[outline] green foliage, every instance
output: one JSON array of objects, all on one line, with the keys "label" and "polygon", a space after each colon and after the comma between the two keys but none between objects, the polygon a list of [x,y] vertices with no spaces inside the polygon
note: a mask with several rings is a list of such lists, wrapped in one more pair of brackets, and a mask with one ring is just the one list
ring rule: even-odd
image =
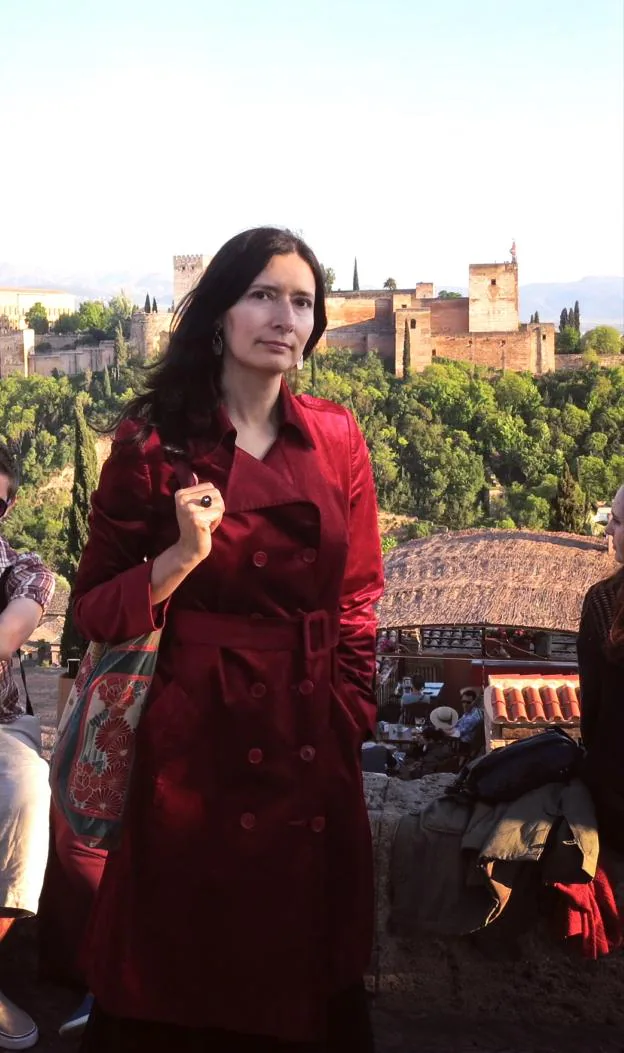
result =
[{"label": "green foliage", "polygon": [[564,307],[562,310],[560,315],[559,330],[561,333],[569,325],[567,308]]},{"label": "green foliage", "polygon": [[331,293],[336,280],[335,271],[330,267],[326,267],[321,263],[321,269],[325,293],[327,295]]},{"label": "green foliage", "polygon": [[586,496],[574,478],[567,464],[565,462],[558,486],[554,504],[552,525],[555,530],[579,534],[584,533],[588,512],[588,504]]},{"label": "green foliage", "polygon": [[[442,527],[457,529],[485,524],[541,530],[557,528],[584,532],[588,501],[609,501],[624,478],[624,367],[553,372],[542,377],[489,370],[458,362],[436,362],[422,372],[399,378],[390,374],[376,353],[360,356],[334,351],[312,355],[297,378],[301,389],[344,405],[351,410],[366,437],[380,508],[418,518],[404,536],[418,536]],[[0,440],[7,442],[21,466],[22,480],[18,502],[3,524],[3,532],[16,548],[38,551],[52,568],[71,578],[86,534],[87,499],[94,482],[93,458],[87,453],[92,436],[84,418],[104,428],[142,385],[143,367],[129,356],[122,321],[117,322],[116,342],[117,358],[114,369],[69,377],[11,376],[0,381]],[[489,487],[502,491],[496,506],[488,513],[486,499]],[[69,478],[75,456],[79,469],[70,507]],[[60,472],[65,472],[66,486],[57,483]]]},{"label": "green foliage", "polygon": [[406,318],[405,323],[403,349],[403,376],[405,379],[411,374],[411,342],[408,321]]},{"label": "green foliage", "polygon": [[45,308],[41,302],[35,302],[24,317],[29,328],[33,329],[36,334],[40,335],[48,333],[49,325],[47,313]]},{"label": "green foliage", "polygon": [[[69,582],[73,583],[81,554],[88,537],[88,523],[91,493],[97,485],[98,473],[97,455],[94,436],[86,421],[84,409],[84,398],[77,398],[75,403],[74,460],[74,479],[68,517],[67,547],[63,562],[62,569]],[[68,657],[80,657],[86,649],[86,643],[79,635],[74,625],[71,601],[66,613],[61,642],[61,663],[66,664]]]},{"label": "green foliage", "polygon": [[147,313],[151,313],[151,303],[149,293],[147,293],[146,296],[144,307],[144,311],[147,315]]},{"label": "green foliage", "polygon": [[397,284],[394,278],[387,278],[383,284],[383,288],[393,291],[397,289]]},{"label": "green foliage", "polygon": [[353,291],[359,291],[360,288],[358,270],[357,259],[356,257],[354,262],[353,283]]},{"label": "green foliage", "polygon": [[609,326],[603,325],[588,331],[582,339],[581,346],[583,351],[593,351],[599,354],[615,355],[620,353],[622,349],[622,339],[620,334],[617,329]]},{"label": "green foliage", "polygon": [[438,294],[437,298],[443,300],[457,299],[462,298],[462,293],[454,292],[443,289]]},{"label": "green foliage", "polygon": [[566,324],[555,336],[555,350],[557,354],[578,354],[581,350],[581,337],[577,330],[572,326]]},{"label": "green foliage", "polygon": [[74,478],[68,520],[68,541],[65,562],[62,570],[69,581],[73,581],[80,557],[88,536],[88,521],[91,494],[97,485],[98,471],[97,456],[94,435],[87,423],[85,415],[85,398],[76,398],[74,412]]},{"label": "green foliage", "polygon": [[573,322],[575,330],[580,333],[580,308],[579,301],[576,299],[573,311]]},{"label": "green foliage", "polygon": [[152,313],[157,313],[158,309],[156,300],[153,296],[152,301],[152,308],[151,306]]}]

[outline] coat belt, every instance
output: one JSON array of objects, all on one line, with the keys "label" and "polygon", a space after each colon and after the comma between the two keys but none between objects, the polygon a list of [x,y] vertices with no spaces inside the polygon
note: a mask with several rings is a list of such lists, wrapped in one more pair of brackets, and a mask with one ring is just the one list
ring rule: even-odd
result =
[{"label": "coat belt", "polygon": [[292,618],[255,617],[196,611],[174,611],[169,612],[167,619],[167,628],[176,642],[201,646],[260,651],[289,650],[303,652],[307,660],[328,652],[338,645],[340,620],[338,615],[322,610],[304,612]]}]

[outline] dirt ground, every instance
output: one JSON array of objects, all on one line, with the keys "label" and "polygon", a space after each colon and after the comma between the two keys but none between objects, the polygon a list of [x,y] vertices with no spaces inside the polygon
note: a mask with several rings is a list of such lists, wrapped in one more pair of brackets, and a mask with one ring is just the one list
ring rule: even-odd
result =
[{"label": "dirt ground", "polygon": [[[624,1053],[624,1035],[608,1025],[578,1022],[570,1005],[570,1024],[552,1029],[539,1028],[529,1019],[523,1027],[505,1021],[504,1007],[492,1006],[490,1015],[481,1011],[469,1017],[458,1016],[449,1004],[449,1013],[443,1016],[428,1014],[426,1005],[394,1007],[377,1003],[372,1006],[377,1040],[377,1053],[565,1053]],[[77,1050],[77,1041],[59,1039],[57,1032],[59,1025],[77,1003],[77,993],[37,979],[36,920],[18,922],[0,948],[0,988],[37,1021],[42,1036],[36,1050],[45,1053]],[[45,747],[49,748],[55,728],[58,670],[34,670],[27,673],[30,692],[34,706],[42,721]],[[569,997],[564,989],[560,996],[563,1010]],[[623,992],[614,992],[621,1001]]]}]

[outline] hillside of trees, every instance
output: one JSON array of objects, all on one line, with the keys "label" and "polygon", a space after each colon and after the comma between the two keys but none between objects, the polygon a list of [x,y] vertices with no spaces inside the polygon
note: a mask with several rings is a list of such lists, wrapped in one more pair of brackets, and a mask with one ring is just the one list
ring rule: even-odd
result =
[{"label": "hillside of trees", "polygon": [[[293,381],[299,389],[342,403],[354,412],[370,448],[380,507],[387,512],[411,517],[411,537],[443,527],[453,530],[482,525],[585,531],[591,503],[609,500],[624,478],[624,367],[602,369],[590,362],[582,370],[536,377],[526,374],[492,372],[458,363],[438,361],[422,373],[399,379],[389,374],[376,354],[358,358],[339,351],[316,356]],[[22,483],[18,503],[2,525],[3,533],[18,549],[36,549],[60,574],[67,573],[71,526],[69,512],[75,450],[77,397],[90,423],[102,426],[140,386],[140,366],[126,361],[111,371],[74,377],[10,377],[0,381],[0,439],[8,443],[21,465]]]}]

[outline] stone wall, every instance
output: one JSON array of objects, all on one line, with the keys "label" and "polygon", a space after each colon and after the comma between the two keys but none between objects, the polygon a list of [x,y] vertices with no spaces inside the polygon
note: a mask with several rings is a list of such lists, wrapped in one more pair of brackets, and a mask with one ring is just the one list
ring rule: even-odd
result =
[{"label": "stone wall", "polygon": [[47,334],[35,335],[35,349],[37,350],[42,344],[46,346],[46,353],[56,352],[64,350],[75,350],[80,346],[79,342],[79,338],[77,334],[70,334],[60,335],[52,333],[45,333]]},{"label": "stone wall", "polygon": [[172,312],[157,311],[153,313],[135,312],[131,318],[130,344],[141,360],[148,360],[162,355],[167,349],[171,324],[174,316]]},{"label": "stone wall", "polygon": [[469,328],[470,333],[493,332],[508,332],[517,330],[519,325],[518,302],[518,270],[515,262],[501,264],[474,264],[469,266]]},{"label": "stone wall", "polygon": [[440,300],[435,299],[430,302],[431,318],[431,329],[434,334],[442,333],[467,334],[469,330],[469,299],[465,297],[460,299]]},{"label": "stone wall", "polygon": [[405,325],[407,321],[410,337],[410,368],[412,372],[420,372],[431,363],[431,348],[432,344],[431,323],[431,312],[427,301],[423,301],[423,306],[396,310],[395,315],[395,346],[394,351],[395,373],[398,377],[403,375],[403,352],[405,337]]},{"label": "stone wall", "polygon": [[107,366],[113,366],[115,357],[115,348],[113,339],[90,346],[82,346],[75,350],[65,350],[50,354],[44,353],[30,354],[28,358],[28,375],[37,375],[50,376],[56,371],[62,374],[73,375],[90,370],[94,372],[100,372]]},{"label": "stone wall", "polygon": [[[556,354],[554,367],[557,371],[562,370],[568,371],[585,368],[586,364],[583,354]],[[609,367],[624,366],[624,354],[617,355],[602,355],[598,356],[598,364],[602,367]]]},{"label": "stone wall", "polygon": [[373,296],[369,297],[365,295],[357,298],[349,298],[333,294],[326,299],[326,306],[329,330],[339,327],[349,326],[371,320],[376,317],[376,306],[377,298]]},{"label": "stone wall", "polygon": [[492,368],[531,372],[538,375],[554,369],[554,326],[550,324],[523,326],[516,332],[503,331],[486,333],[476,332],[454,334],[448,333],[433,333],[431,340],[431,358],[446,358],[486,366]]},{"label": "stone wall", "polygon": [[28,356],[34,346],[34,333],[32,329],[7,332],[0,332],[0,379],[15,374],[23,376],[28,375]]}]

